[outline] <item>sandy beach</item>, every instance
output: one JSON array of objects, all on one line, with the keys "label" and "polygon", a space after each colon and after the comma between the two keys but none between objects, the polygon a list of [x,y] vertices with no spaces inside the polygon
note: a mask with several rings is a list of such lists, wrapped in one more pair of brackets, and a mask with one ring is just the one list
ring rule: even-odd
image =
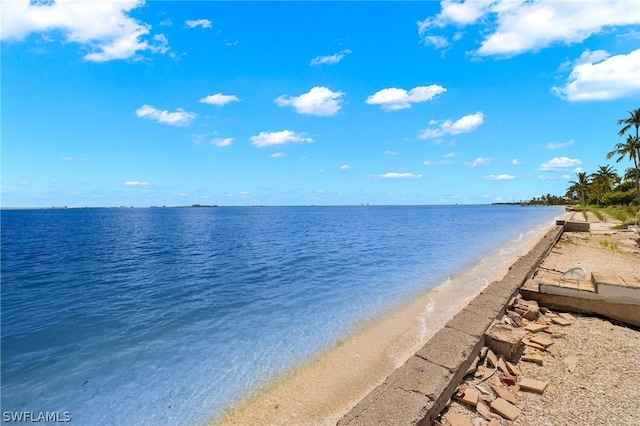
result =
[{"label": "sandy beach", "polygon": [[527,253],[540,239],[552,224],[529,232],[509,245],[491,254],[468,270],[442,284],[432,291],[419,295],[412,300],[361,326],[344,339],[296,368],[283,374],[250,394],[212,422],[216,425],[332,425],[409,358],[490,282],[500,279],[506,274],[510,265],[519,257]]}]

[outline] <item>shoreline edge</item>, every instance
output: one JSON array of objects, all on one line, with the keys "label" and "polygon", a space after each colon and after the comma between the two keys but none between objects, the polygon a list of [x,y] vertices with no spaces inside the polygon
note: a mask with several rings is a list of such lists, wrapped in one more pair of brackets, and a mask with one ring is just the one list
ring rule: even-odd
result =
[{"label": "shoreline edge", "polygon": [[394,372],[338,421],[338,426],[353,426],[377,424],[403,424],[432,425],[435,419],[445,406],[465,373],[485,343],[484,334],[494,320],[503,315],[508,303],[519,291],[522,286],[533,273],[562,235],[563,227],[556,224],[526,255],[516,260],[503,279],[491,283],[463,309],[455,316],[403,365]]}]

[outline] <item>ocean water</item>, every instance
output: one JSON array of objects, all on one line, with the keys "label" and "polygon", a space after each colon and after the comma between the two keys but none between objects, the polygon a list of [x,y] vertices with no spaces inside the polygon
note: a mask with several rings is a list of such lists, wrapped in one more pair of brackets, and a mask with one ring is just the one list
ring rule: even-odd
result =
[{"label": "ocean water", "polygon": [[125,425],[204,424],[235,400],[269,378],[331,344],[361,322],[442,283],[536,227],[547,226],[564,211],[558,208],[503,206],[382,206],[378,207],[317,207],[5,210],[1,212],[1,311],[2,329],[1,400],[4,421],[6,412],[68,412],[74,425]]}]

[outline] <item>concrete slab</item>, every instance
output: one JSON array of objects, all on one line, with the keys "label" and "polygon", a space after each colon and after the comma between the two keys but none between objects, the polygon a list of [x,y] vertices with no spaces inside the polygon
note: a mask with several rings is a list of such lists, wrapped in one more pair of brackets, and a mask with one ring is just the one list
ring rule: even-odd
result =
[{"label": "concrete slab", "polygon": [[591,295],[591,298],[577,297],[571,295],[546,293],[539,291],[532,286],[524,286],[521,291],[523,296],[528,299],[535,299],[541,304],[552,309],[589,314],[597,314],[640,327],[640,305],[616,303],[604,300],[597,300],[593,298],[593,293],[582,292]]},{"label": "concrete slab", "polygon": [[462,369],[461,365],[469,359],[473,353],[479,353],[482,346],[479,339],[464,332],[447,327],[444,327],[422,348],[415,355],[443,367],[452,372]]},{"label": "concrete slab", "polygon": [[516,294],[518,290],[518,286],[513,283],[506,283],[502,281],[498,281],[490,284],[483,290],[481,294],[485,294],[493,296],[500,298],[504,298],[507,300],[511,299]]},{"label": "concrete slab", "polygon": [[491,323],[494,320],[484,315],[480,315],[469,310],[470,309],[465,308],[450,320],[447,326],[456,330],[464,332],[478,338],[482,338],[485,332]]},{"label": "concrete slab", "polygon": [[397,388],[401,388],[408,391],[420,393],[426,396],[431,400],[435,400],[448,385],[453,375],[448,369],[417,356],[412,356],[406,363],[391,374],[386,381],[392,387]]},{"label": "concrete slab", "polygon": [[593,272],[591,275],[591,279],[593,283],[594,283],[596,287],[601,284],[607,285],[620,286],[626,286],[623,280],[616,274],[611,273]]},{"label": "concrete slab", "polygon": [[574,221],[567,221],[564,225],[564,230],[567,232],[589,232],[590,228],[590,222]]},{"label": "concrete slab", "polygon": [[616,303],[627,304],[640,305],[640,288],[636,287],[630,287],[617,285],[599,284],[598,285],[598,295],[601,300],[605,300]]},{"label": "concrete slab", "polygon": [[[624,278],[617,274],[593,272],[590,280],[586,280],[562,277],[558,280],[554,282],[546,279],[540,280],[538,288],[541,293],[567,296],[592,300],[601,300],[615,303],[640,305],[640,286],[628,286]],[[634,283],[635,276],[629,276],[629,282]]]},{"label": "concrete slab", "polygon": [[555,284],[539,283],[539,292],[541,293],[553,295],[560,295],[569,297],[585,299],[590,300],[601,300],[602,298],[596,293],[589,291],[583,291],[578,288],[574,288],[562,286]]},{"label": "concrete slab", "polygon": [[432,402],[424,395],[398,388],[389,389],[389,390],[370,403],[365,409],[358,411],[356,407],[336,423],[340,426],[400,425],[425,425],[430,423],[423,423]]},{"label": "concrete slab", "polygon": [[640,278],[632,275],[630,274],[619,274],[619,277],[624,281],[626,286],[630,288],[640,288]]},{"label": "concrete slab", "polygon": [[[452,384],[453,374],[446,369],[417,356],[413,356],[390,376],[337,423],[342,426],[370,425],[374,424],[397,425],[430,425],[449,399],[441,400],[441,396]],[[437,403],[441,406],[430,420],[429,413],[436,411],[434,407]]]},{"label": "concrete slab", "polygon": [[579,290],[584,291],[595,293],[597,292],[597,286],[590,280],[582,279],[578,279]]},{"label": "concrete slab", "polygon": [[482,293],[477,296],[470,302],[468,306],[481,308],[485,310],[493,312],[493,317],[496,318],[501,317],[505,312],[505,307],[508,303],[511,297],[503,296],[499,296],[486,293]]}]

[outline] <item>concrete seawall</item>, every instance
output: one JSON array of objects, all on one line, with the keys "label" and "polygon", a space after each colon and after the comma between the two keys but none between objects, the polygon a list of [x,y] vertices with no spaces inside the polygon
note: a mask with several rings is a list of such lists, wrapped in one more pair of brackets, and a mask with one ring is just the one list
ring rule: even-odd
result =
[{"label": "concrete seawall", "polygon": [[431,425],[452,395],[469,367],[484,345],[484,334],[493,321],[504,314],[507,304],[525,282],[533,273],[560,237],[563,231],[562,226],[556,226],[547,233],[528,254],[518,259],[511,267],[503,279],[492,283],[477,296],[461,311],[454,317],[402,366],[394,372],[354,407],[338,422],[338,426],[352,426],[380,424],[389,425]]}]

